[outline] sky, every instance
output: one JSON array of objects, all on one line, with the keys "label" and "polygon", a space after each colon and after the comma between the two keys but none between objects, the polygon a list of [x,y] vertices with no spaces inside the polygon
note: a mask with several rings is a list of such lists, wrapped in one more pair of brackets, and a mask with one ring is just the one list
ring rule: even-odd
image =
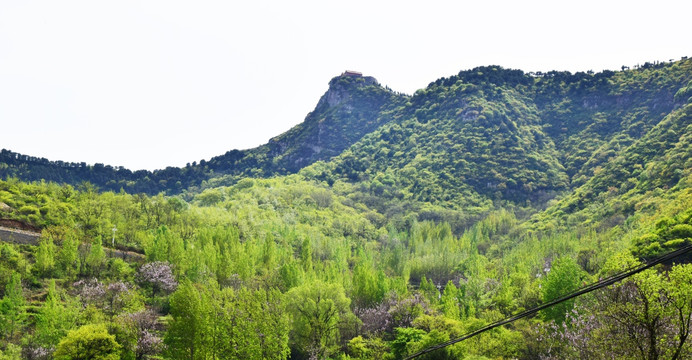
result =
[{"label": "sky", "polygon": [[496,65],[528,71],[595,71],[692,56],[688,17],[692,8],[686,1],[514,1],[325,1],[177,1],[173,0],[61,1],[0,1],[0,148],[53,160],[107,164],[137,170],[180,166],[235,150],[256,147],[303,121],[328,87],[329,80],[346,70],[361,71],[396,91],[411,94],[431,82],[477,66]]}]

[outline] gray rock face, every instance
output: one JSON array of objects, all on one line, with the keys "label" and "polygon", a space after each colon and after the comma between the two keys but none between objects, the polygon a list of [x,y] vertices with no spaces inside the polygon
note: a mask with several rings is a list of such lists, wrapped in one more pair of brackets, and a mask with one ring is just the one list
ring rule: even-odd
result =
[{"label": "gray rock face", "polygon": [[330,86],[328,90],[319,101],[317,106],[320,107],[325,105],[329,107],[335,107],[351,99],[350,91],[353,86],[362,87],[366,86],[379,85],[379,84],[375,78],[370,76],[352,76],[342,75],[332,79],[330,82]]}]

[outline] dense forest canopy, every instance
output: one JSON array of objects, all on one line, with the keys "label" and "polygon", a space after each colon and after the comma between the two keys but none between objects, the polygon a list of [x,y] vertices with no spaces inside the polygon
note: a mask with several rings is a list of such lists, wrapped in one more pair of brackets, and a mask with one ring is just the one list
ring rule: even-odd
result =
[{"label": "dense forest canopy", "polygon": [[[182,168],[134,172],[119,167],[53,162],[2,150],[0,159],[0,359],[151,359],[400,359],[555,298],[692,242],[692,59],[666,63],[649,63],[634,69],[596,73],[530,73],[493,66],[475,68],[437,81],[409,96],[391,91],[369,76],[338,76],[303,123],[257,148],[229,153]],[[689,337],[692,308],[692,256],[683,256],[613,285],[427,355],[431,359],[498,359],[617,358],[682,359],[692,356]]]}]

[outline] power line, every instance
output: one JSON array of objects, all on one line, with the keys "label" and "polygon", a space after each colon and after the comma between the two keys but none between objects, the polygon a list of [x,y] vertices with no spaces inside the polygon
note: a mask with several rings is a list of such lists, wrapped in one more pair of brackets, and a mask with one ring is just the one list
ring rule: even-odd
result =
[{"label": "power line", "polygon": [[630,268],[624,271],[581,288],[574,292],[525,311],[513,316],[490,324],[484,327],[457,338],[422,350],[403,359],[409,360],[431,352],[454,344],[475,336],[492,329],[515,321],[534,314],[544,309],[593,291],[613,284],[635,274],[672,259],[689,252],[692,251],[692,244],[680,249],[673,251],[654,259],[643,265]]}]

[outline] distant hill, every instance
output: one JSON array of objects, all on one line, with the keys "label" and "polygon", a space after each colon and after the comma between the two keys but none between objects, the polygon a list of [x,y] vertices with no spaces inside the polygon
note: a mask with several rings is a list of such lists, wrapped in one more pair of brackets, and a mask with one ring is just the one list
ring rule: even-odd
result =
[{"label": "distant hill", "polygon": [[[372,77],[346,73],[331,79],[328,90],[301,124],[254,149],[229,151],[225,154],[180,168],[135,172],[103,165],[70,164],[34,158],[4,150],[0,154],[0,177],[13,176],[25,181],[46,180],[73,184],[89,181],[104,190],[175,194],[184,191],[198,192],[209,187],[234,184],[243,177],[267,177],[304,171],[305,176],[332,183],[340,179],[359,185],[360,196],[378,196],[382,210],[396,202],[417,202],[481,213],[502,202],[528,206],[543,204],[558,194],[580,187],[627,153],[631,147],[653,136],[660,123],[688,102],[692,72],[692,60],[684,59],[673,63],[648,63],[634,69],[574,74],[567,72],[530,73],[493,66],[465,70],[454,76],[437,80],[410,96],[399,94],[383,87]],[[663,145],[670,147],[688,133],[681,123]]]},{"label": "distant hill", "polygon": [[[681,145],[690,134],[689,119],[685,114],[692,77],[692,60],[684,60],[673,63],[646,64],[636,69],[618,72],[582,73],[553,72],[533,74],[491,66],[462,71],[458,75],[437,80],[424,89],[418,90],[392,120],[374,131],[329,163],[318,163],[303,173],[332,183],[340,179],[356,184],[362,198],[371,198],[370,203],[386,214],[403,205],[417,208],[424,218],[451,221],[444,212],[453,208],[469,215],[485,213],[496,206],[515,205],[541,208],[546,201],[561,193],[568,193],[588,183],[597,193],[609,187],[620,187],[627,178],[620,173],[631,170],[635,176],[649,163],[661,161],[666,153],[676,151],[677,168],[684,170],[690,154]],[[659,182],[672,186],[682,174],[663,177]],[[421,204],[434,204],[440,206],[436,211],[420,212]],[[661,164],[669,172],[675,170]]]}]

